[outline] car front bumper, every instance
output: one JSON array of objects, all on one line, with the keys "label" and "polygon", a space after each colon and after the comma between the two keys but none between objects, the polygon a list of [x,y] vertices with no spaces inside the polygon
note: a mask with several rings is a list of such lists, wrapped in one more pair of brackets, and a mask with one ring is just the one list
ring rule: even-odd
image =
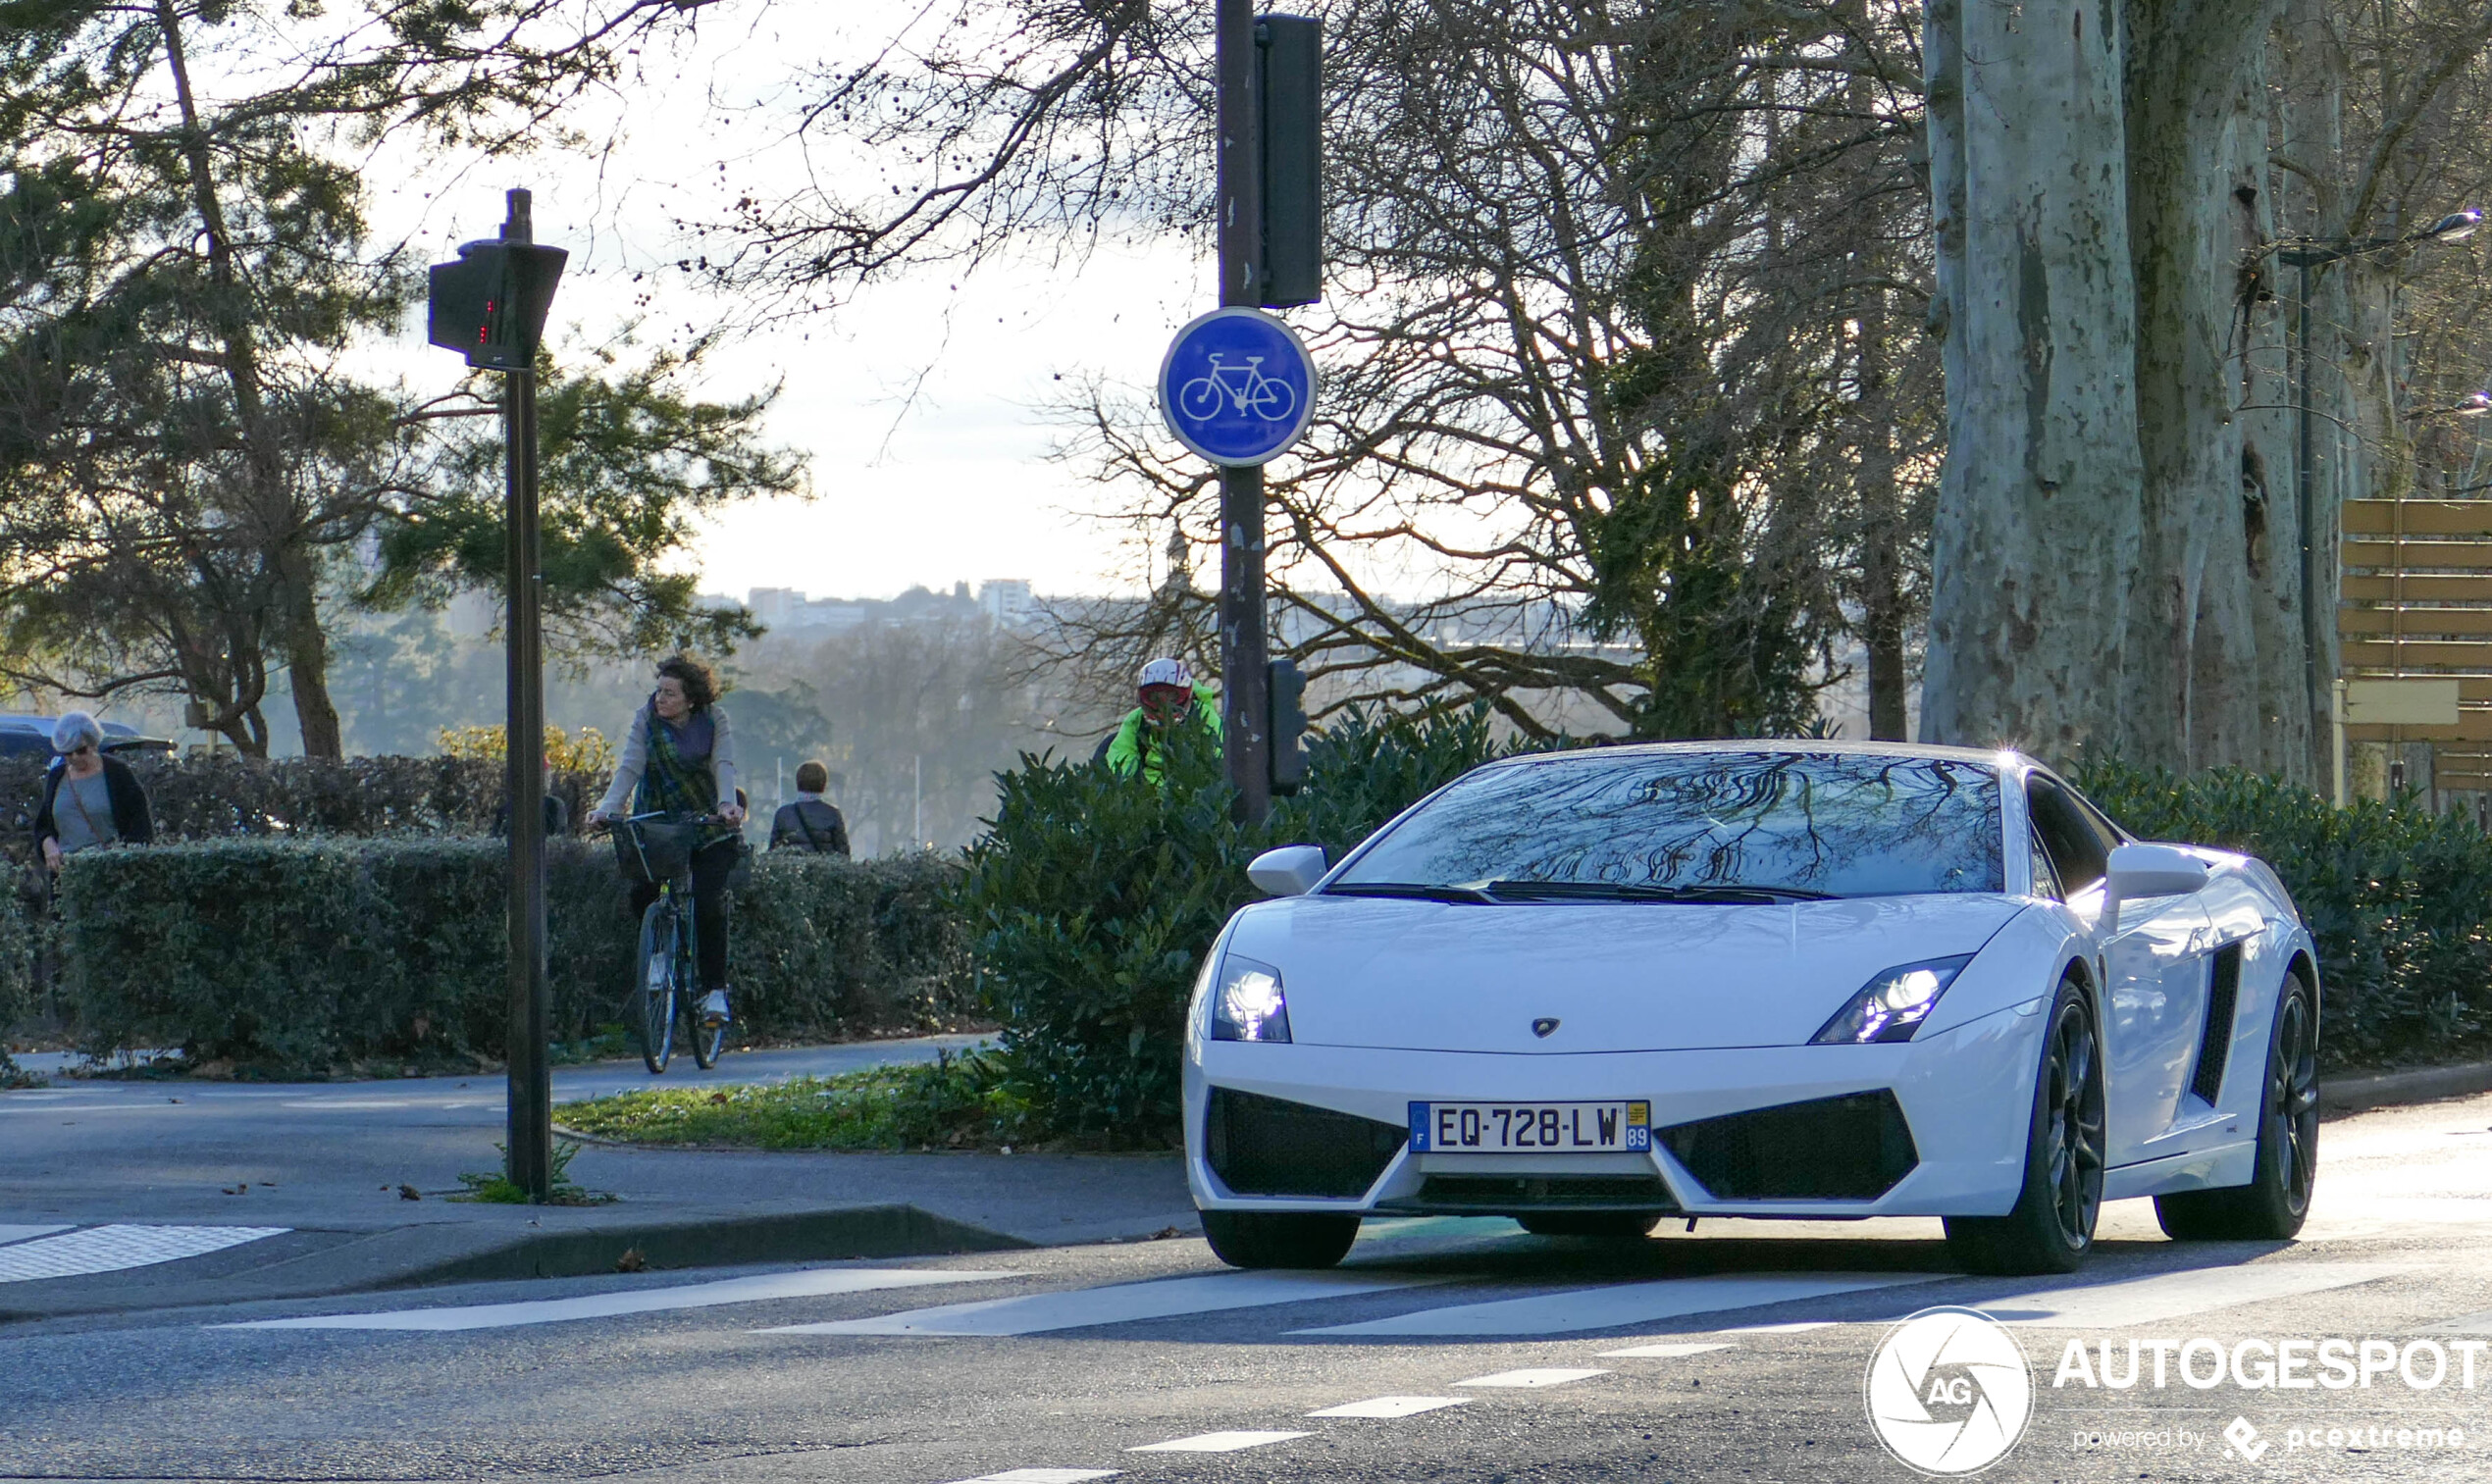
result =
[{"label": "car front bumper", "polygon": [[[1764,1048],[1600,1053],[1483,1053],[1193,1041],[1184,1067],[1187,1170],[1194,1200],[1204,1209],[1332,1211],[1381,1215],[1614,1208],[1655,1209],[1691,1215],[1800,1218],[2004,1214],[2019,1195],[2044,1019],[2040,998],[1915,1042],[1885,1046]],[[1563,1101],[1648,1100],[1654,1135],[1650,1151],[1586,1154],[1415,1152],[1405,1140],[1361,1195],[1324,1197],[1240,1194],[1223,1182],[1207,1149],[1207,1115],[1215,1088],[1406,1128],[1412,1101]],[[1689,1166],[1705,1168],[1716,1186],[1735,1186],[1713,1145],[1674,1131],[1762,1109],[1819,1103],[1829,1117],[1881,1106],[1889,1094],[1909,1132],[1909,1166],[1874,1199],[1720,1195]],[[1803,1142],[1804,1121],[1759,1124],[1783,1147]]]}]

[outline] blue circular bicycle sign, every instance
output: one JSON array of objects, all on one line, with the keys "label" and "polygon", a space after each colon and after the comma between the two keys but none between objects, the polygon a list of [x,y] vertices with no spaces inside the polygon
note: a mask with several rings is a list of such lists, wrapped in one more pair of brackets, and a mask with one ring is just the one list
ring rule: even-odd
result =
[{"label": "blue circular bicycle sign", "polygon": [[1312,412],[1317,378],[1311,356],[1283,323],[1251,307],[1226,307],[1199,317],[1176,334],[1164,360],[1158,384],[1159,399],[1168,428],[1187,448],[1219,465],[1238,467],[1263,465],[1300,437]]}]

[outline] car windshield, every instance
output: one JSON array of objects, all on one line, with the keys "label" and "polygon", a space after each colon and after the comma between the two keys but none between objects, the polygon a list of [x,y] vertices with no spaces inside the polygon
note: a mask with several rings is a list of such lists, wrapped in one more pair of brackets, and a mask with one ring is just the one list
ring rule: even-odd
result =
[{"label": "car windshield", "polygon": [[1454,900],[1764,901],[2003,891],[2000,804],[1997,769],[1977,761],[1782,750],[1590,754],[1491,767],[1456,783],[1357,857],[1326,893]]}]

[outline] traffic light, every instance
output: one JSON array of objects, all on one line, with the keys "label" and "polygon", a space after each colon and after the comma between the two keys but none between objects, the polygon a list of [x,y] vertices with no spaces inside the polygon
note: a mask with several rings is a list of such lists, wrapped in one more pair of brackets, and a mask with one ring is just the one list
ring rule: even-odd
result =
[{"label": "traffic light", "polygon": [[428,307],[428,340],[435,345],[463,352],[470,366],[505,370],[531,367],[567,254],[562,248],[492,239],[461,244],[458,261],[431,266]]},{"label": "traffic light", "polygon": [[1269,706],[1270,775],[1272,793],[1284,795],[1297,794],[1305,781],[1307,769],[1302,738],[1310,723],[1304,709],[1305,677],[1296,662],[1285,658],[1269,661],[1267,693]]},{"label": "traffic light", "polygon": [[1267,308],[1314,303],[1322,297],[1323,245],[1321,22],[1314,18],[1266,14],[1256,26],[1258,115],[1262,123],[1265,285],[1259,302]]}]

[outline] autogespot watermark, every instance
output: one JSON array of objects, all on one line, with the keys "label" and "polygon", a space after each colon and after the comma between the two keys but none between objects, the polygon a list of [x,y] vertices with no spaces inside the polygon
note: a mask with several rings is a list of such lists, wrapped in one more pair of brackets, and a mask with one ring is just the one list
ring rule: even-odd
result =
[{"label": "autogespot watermark", "polygon": [[[2419,1394],[2492,1387],[2492,1340],[2243,1339],[2123,1337],[2067,1340],[2050,1385],[2053,1392],[2216,1391],[2311,1393],[2380,1391]],[[1918,1311],[1891,1328],[1873,1353],[1864,1381],[1864,1405],[1872,1429],[1893,1458],[1920,1473],[1947,1476],[1976,1473],[2009,1456],[2025,1432],[2035,1406],[2034,1372],[2011,1331],[1981,1310],[1947,1305]],[[2239,1415],[2213,1435],[2189,1424],[2069,1429],[2073,1451],[2206,1455],[2255,1463],[2279,1447],[2284,1454],[2465,1451],[2477,1445],[2463,1426],[2393,1414],[2341,1415],[2311,1405],[2257,1424]]]},{"label": "autogespot watermark", "polygon": [[2033,1388],[2030,1364],[2010,1331],[1987,1315],[1969,1308],[1943,1306],[1916,1311],[1891,1329],[1873,1354],[1864,1380],[1864,1405],[1872,1429],[1893,1458],[1918,1471],[1939,1476],[1978,1472],[2004,1458],[2021,1437],[2032,1411]]}]

